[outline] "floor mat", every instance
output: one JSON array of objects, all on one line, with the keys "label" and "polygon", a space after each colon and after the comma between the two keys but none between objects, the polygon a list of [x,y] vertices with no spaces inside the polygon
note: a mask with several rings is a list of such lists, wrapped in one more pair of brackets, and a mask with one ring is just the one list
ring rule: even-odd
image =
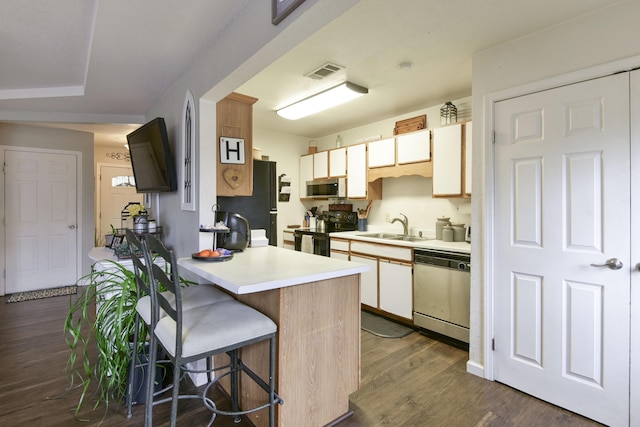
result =
[{"label": "floor mat", "polygon": [[71,286],[67,286],[55,288],[24,292],[20,292],[9,295],[7,299],[6,298],[6,303],[12,303],[51,297],[69,295],[77,293],[77,288],[76,284]]},{"label": "floor mat", "polygon": [[386,319],[382,317],[365,311],[361,311],[361,329],[380,337],[387,338],[401,338],[413,332],[413,329],[407,327]]}]

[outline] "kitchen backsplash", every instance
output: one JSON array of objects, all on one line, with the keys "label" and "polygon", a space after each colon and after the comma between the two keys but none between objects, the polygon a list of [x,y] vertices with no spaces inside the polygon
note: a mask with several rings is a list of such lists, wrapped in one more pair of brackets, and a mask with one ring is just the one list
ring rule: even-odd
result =
[{"label": "kitchen backsplash", "polygon": [[[471,217],[470,199],[444,199],[431,197],[431,179],[417,176],[409,176],[397,178],[389,178],[383,179],[383,200],[373,201],[368,219],[369,227],[392,232],[402,232],[402,225],[397,222],[392,224],[387,222],[403,213],[408,217],[411,234],[416,236],[421,230],[425,236],[431,237],[435,236],[435,226],[436,218],[444,216],[450,217],[451,221],[470,225]],[[353,206],[353,210],[366,208],[368,201],[349,201]],[[320,209],[327,209],[328,201],[316,201],[315,203],[305,202],[308,207],[324,205]]]}]

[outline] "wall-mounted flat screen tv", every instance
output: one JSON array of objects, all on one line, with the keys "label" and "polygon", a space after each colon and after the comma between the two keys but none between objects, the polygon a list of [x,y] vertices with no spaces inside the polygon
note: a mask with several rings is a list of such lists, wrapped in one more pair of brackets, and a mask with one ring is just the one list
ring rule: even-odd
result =
[{"label": "wall-mounted flat screen tv", "polygon": [[177,180],[174,160],[170,149],[165,122],[163,118],[156,118],[127,135],[129,149],[137,191],[139,193],[173,192],[177,190]]}]

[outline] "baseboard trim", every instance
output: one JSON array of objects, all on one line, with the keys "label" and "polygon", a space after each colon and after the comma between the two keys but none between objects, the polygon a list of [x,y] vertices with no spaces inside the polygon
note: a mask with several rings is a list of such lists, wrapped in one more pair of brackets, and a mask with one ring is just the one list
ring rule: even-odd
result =
[{"label": "baseboard trim", "polygon": [[484,371],[484,366],[470,360],[466,363],[467,372],[480,377],[485,378]]}]

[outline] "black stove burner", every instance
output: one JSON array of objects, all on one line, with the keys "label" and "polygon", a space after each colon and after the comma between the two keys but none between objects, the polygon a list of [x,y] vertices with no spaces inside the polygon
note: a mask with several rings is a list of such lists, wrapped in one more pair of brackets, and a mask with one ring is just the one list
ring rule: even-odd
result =
[{"label": "black stove burner", "polygon": [[356,212],[334,211],[324,211],[319,216],[320,219],[324,219],[326,222],[326,228],[327,232],[349,231],[353,231],[357,229],[357,224],[358,222]]}]

